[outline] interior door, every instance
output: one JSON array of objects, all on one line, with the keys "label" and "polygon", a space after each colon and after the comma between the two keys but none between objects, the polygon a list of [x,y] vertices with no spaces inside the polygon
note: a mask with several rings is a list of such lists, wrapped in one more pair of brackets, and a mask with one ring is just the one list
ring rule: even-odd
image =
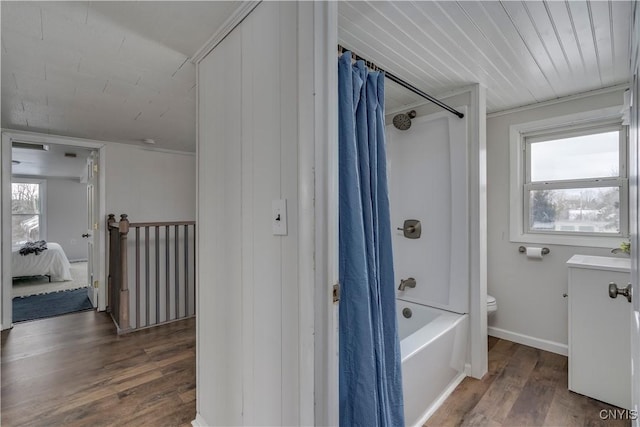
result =
[{"label": "interior door", "polygon": [[88,297],[95,308],[98,304],[98,291],[97,282],[94,276],[95,266],[98,259],[98,248],[96,240],[98,230],[98,224],[97,211],[95,208],[98,168],[97,170],[98,160],[98,151],[92,152],[87,161],[87,230],[83,236],[87,241],[88,248],[87,278],[87,282],[89,286],[87,289]]}]

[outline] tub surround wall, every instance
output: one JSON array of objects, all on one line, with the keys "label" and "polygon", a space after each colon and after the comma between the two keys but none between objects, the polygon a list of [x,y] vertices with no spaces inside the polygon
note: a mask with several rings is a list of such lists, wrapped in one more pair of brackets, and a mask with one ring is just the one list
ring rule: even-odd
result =
[{"label": "tub surround wall", "polygon": [[[468,220],[468,189],[466,119],[460,119],[447,112],[440,112],[414,119],[411,128],[403,131],[387,125],[387,151],[391,212],[392,236],[394,256],[395,283],[397,287],[401,280],[413,277],[417,283],[415,287],[397,291],[397,297],[418,303],[459,313],[469,313],[469,253],[459,248],[469,248],[469,228],[464,226]],[[422,234],[418,239],[407,238],[401,229],[405,219],[420,219]]]},{"label": "tub surround wall", "polygon": [[[476,378],[482,378],[487,371],[488,362],[487,335],[487,317],[485,296],[487,292],[487,205],[486,191],[487,187],[486,176],[486,95],[484,86],[475,84],[438,97],[442,101],[458,110],[466,108],[467,154],[466,170],[468,182],[467,227],[469,231],[468,238],[468,245],[464,246],[452,241],[453,255],[468,254],[468,274],[469,292],[468,296],[469,332],[469,355],[467,360],[470,364],[469,374]],[[415,105],[399,111],[388,111],[386,117],[386,125],[392,124],[393,115],[413,109],[417,112],[417,121],[421,117],[436,113],[440,113],[444,110],[430,103],[426,102],[420,105]],[[391,199],[392,210],[393,214],[393,199]]]},{"label": "tub surround wall", "polygon": [[575,254],[611,256],[610,249],[556,245],[547,245],[552,251],[542,261],[530,260],[517,251],[521,242],[509,242],[510,181],[509,174],[509,125],[621,105],[623,100],[623,90],[618,89],[611,92],[598,94],[504,114],[490,115],[487,121],[488,217],[488,293],[497,298],[499,308],[490,321],[488,334],[538,348],[566,355],[568,338],[567,299],[562,297],[567,290],[567,274],[566,261]]}]

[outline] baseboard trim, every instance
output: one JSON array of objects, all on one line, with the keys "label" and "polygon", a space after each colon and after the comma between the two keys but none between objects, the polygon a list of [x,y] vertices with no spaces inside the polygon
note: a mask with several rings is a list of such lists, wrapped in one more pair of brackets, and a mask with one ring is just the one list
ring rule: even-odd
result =
[{"label": "baseboard trim", "polygon": [[193,427],[207,427],[211,425],[201,416],[199,412],[197,412],[196,415],[196,417],[191,423]]},{"label": "baseboard trim", "polygon": [[117,335],[123,335],[127,334],[157,327],[190,319],[196,317],[196,314],[194,314],[184,317],[174,319],[137,328],[130,327],[130,328],[125,330],[120,328],[112,313],[110,313],[113,321],[117,328]]},{"label": "baseboard trim", "polygon": [[547,351],[565,356],[568,356],[568,345],[543,339],[537,338],[522,334],[495,327],[488,327],[488,335],[499,338]]}]

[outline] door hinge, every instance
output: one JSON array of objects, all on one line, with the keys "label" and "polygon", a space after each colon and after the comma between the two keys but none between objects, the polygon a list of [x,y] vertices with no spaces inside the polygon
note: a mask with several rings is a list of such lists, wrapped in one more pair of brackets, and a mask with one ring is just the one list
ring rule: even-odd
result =
[{"label": "door hinge", "polygon": [[93,284],[94,289],[95,288],[99,288],[99,281],[97,280],[95,280]]},{"label": "door hinge", "polygon": [[93,229],[96,230],[100,229],[97,227],[99,227],[98,223],[94,223],[93,225]]},{"label": "door hinge", "polygon": [[93,172],[97,174],[98,172],[98,166],[99,165],[95,164],[93,166]]},{"label": "door hinge", "polygon": [[333,285],[332,296],[333,303],[335,303],[339,302],[340,296],[340,287],[339,283],[337,283]]}]

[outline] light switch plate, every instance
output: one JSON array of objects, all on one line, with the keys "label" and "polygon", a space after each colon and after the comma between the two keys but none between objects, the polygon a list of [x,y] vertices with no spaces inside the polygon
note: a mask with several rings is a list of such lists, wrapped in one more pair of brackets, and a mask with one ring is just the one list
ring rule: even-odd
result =
[{"label": "light switch plate", "polygon": [[287,224],[286,203],[286,199],[281,199],[277,200],[272,200],[272,225],[273,235],[287,235]]}]

